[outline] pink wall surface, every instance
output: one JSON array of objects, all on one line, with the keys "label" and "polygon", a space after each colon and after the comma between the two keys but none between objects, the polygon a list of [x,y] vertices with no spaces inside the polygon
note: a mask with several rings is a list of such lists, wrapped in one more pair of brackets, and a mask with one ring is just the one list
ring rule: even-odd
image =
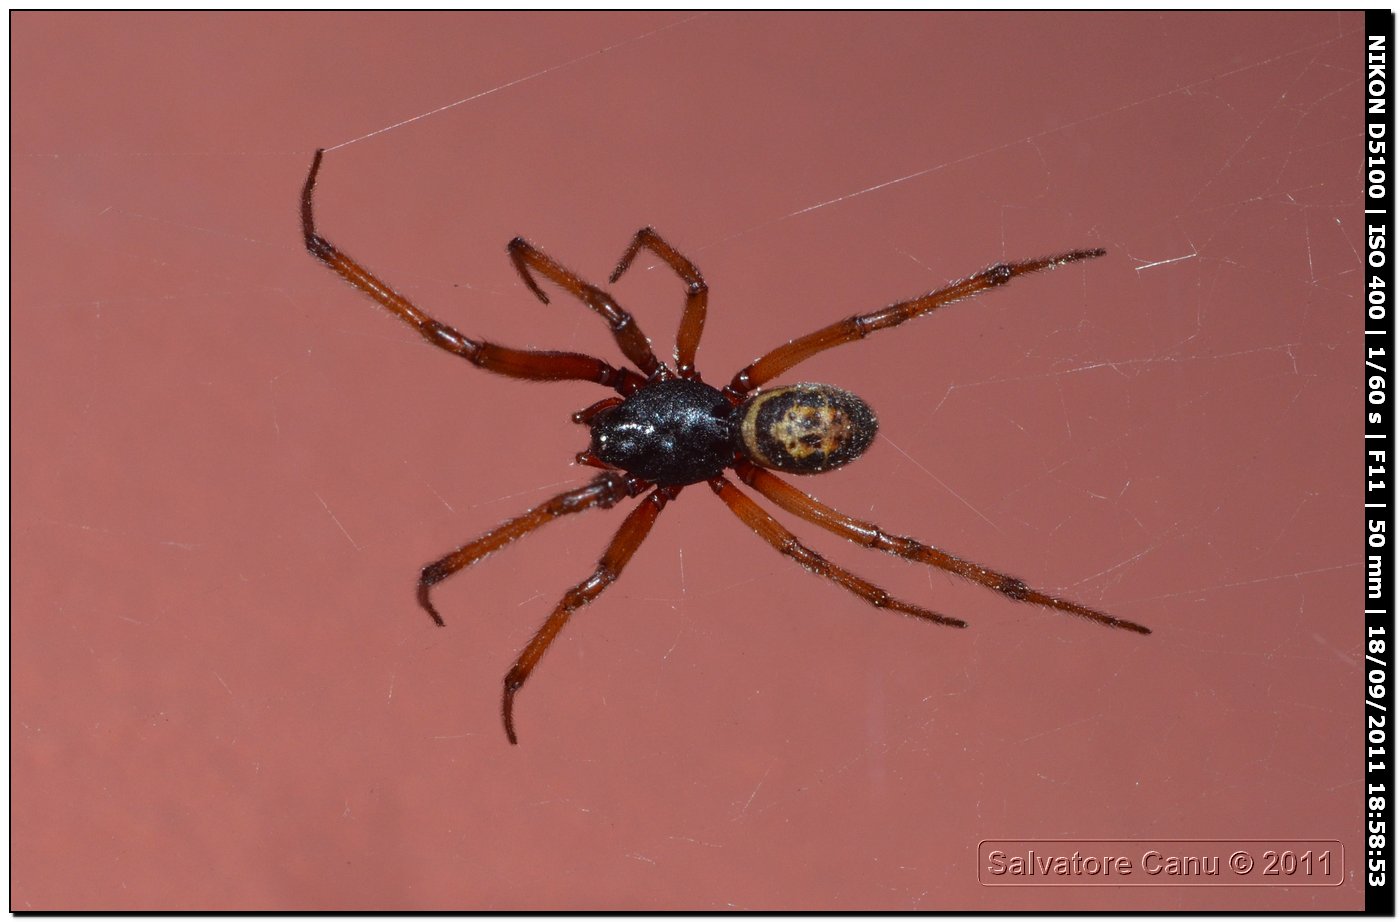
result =
[{"label": "pink wall surface", "polygon": [[[1362,34],[1360,14],[906,15],[212,15],[17,13],[13,22],[12,909],[682,908],[703,909],[1347,909],[1361,906],[1360,147]],[[299,238],[296,197],[314,148],[325,146],[319,217],[325,234],[448,324],[499,343],[619,356],[601,321],[565,296],[540,305],[515,277],[503,247],[517,233],[601,284],[635,229],[650,223],[701,267],[712,291],[700,369],[718,383],[763,350],[828,322],[924,292],[997,261],[1102,246],[1108,256],[1032,278],[810,361],[783,380],[825,380],[861,393],[881,416],[881,438],[856,465],[799,484],[835,506],[1153,628],[1150,638],[1099,628],[850,544],[778,514],[814,547],[898,595],[969,621],[962,632],[875,610],[770,551],[700,485],[672,502],[618,584],[574,618],[517,699],[521,746],[507,745],[497,713],[502,675],[560,595],[590,571],[623,512],[596,512],[554,525],[440,586],[441,630],[414,603],[418,568],[502,520],[590,477],[570,462],[588,435],[567,417],[606,393],[586,383],[532,384],[487,375],[434,348],[311,259]],[[1340,887],[988,887],[978,879],[981,840],[1338,839],[1348,852]],[[683,286],[648,257],[613,289],[666,354],[679,318]]]}]

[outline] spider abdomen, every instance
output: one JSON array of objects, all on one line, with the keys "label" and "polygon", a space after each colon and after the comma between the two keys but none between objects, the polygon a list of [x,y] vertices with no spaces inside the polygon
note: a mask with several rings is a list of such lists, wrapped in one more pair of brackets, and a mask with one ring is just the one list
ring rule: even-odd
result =
[{"label": "spider abdomen", "polygon": [[848,391],[826,384],[800,383],[757,392],[736,408],[737,447],[752,461],[761,466],[796,474],[820,473],[849,463],[869,448],[878,428],[876,416],[862,399]]},{"label": "spider abdomen", "polygon": [[601,461],[662,486],[694,484],[720,475],[734,458],[731,422],[733,407],[719,390],[696,380],[676,378],[645,386],[616,406],[601,412],[591,423],[591,452]]}]

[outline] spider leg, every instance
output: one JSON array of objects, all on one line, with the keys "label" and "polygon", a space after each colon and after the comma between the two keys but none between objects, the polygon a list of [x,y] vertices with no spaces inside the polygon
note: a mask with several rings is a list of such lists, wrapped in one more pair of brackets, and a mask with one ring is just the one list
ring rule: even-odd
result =
[{"label": "spider leg", "polygon": [[662,487],[653,491],[630,512],[603,554],[594,573],[567,592],[522,652],[505,677],[502,710],[505,731],[511,744],[518,743],[513,723],[513,699],[549,646],[575,610],[589,603],[618,578],[622,570],[646,537],[664,505],[679,492],[679,488]]},{"label": "spider leg", "polygon": [[955,301],[971,297],[1008,282],[1015,277],[1105,255],[1104,249],[1074,251],[1050,257],[995,265],[975,275],[914,299],[897,303],[877,311],[844,319],[773,349],[738,372],[726,390],[731,393],[741,395],[761,386],[794,366],[823,351],[863,338],[876,331],[899,325]]},{"label": "spider leg", "polygon": [[636,496],[648,486],[645,482],[618,472],[612,472],[598,477],[586,485],[556,496],[495,528],[440,559],[424,567],[419,578],[418,601],[439,626],[444,626],[444,621],[430,601],[429,592],[432,586],[546,524],[566,514],[581,512],[595,507],[608,508],[627,496]]},{"label": "spider leg", "polygon": [[616,368],[595,357],[574,353],[515,349],[472,339],[431,317],[317,233],[313,215],[313,194],[324,151],[317,149],[302,192],[301,215],[305,246],[312,254],[349,282],[416,329],[423,338],[433,345],[460,356],[488,371],[512,377],[534,380],[588,380],[613,388],[626,395],[634,392],[644,380],[631,370]]},{"label": "spider leg", "polygon": [[641,248],[649,249],[664,261],[686,284],[686,302],[676,344],[677,373],[684,378],[696,378],[695,357],[702,334],[707,312],[708,287],[696,266],[662,239],[652,227],[646,227],[637,232],[609,279],[609,283],[615,283],[627,269]]},{"label": "spider leg", "polygon": [[791,558],[810,571],[834,582],[878,608],[886,608],[940,624],[956,627],[966,627],[966,622],[928,610],[894,598],[881,588],[830,562],[816,552],[806,547],[791,533],[724,477],[720,476],[707,481],[709,485],[739,519],[778,551]]},{"label": "spider leg", "polygon": [[907,559],[936,567],[987,587],[1017,601],[1039,605],[1076,615],[1109,627],[1150,634],[1150,628],[1105,613],[1073,601],[1052,596],[1032,588],[1018,578],[991,570],[909,537],[891,535],[872,523],[846,515],[829,507],[770,473],[747,462],[736,464],[736,472],[745,483],[783,509],[857,544]]},{"label": "spider leg", "polygon": [[531,270],[541,273],[603,317],[608,324],[621,351],[649,378],[663,367],[652,350],[649,340],[642,331],[631,314],[619,306],[609,293],[586,282],[521,237],[515,237],[507,246],[508,254],[524,282],[542,302],[549,304],[548,297],[536,282]]}]

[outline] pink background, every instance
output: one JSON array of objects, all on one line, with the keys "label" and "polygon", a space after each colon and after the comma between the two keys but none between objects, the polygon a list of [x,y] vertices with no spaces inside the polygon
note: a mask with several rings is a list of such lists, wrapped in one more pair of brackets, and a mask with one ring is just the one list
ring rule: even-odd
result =
[{"label": "pink background", "polygon": [[[1361,904],[1360,164],[1361,15],[23,15],[13,16],[12,908],[1358,908]],[[901,596],[970,621],[960,632],[877,611],[772,553],[701,486],[672,503],[620,582],[570,624],[518,699],[519,748],[507,746],[497,714],[502,674],[563,591],[590,571],[622,512],[597,512],[552,526],[439,588],[446,629],[435,629],[412,599],[419,566],[590,474],[569,463],[587,436],[567,415],[606,394],[590,384],[531,384],[490,376],[430,347],[306,255],[295,199],[315,147],[328,146],[319,213],[325,234],[463,333],[521,346],[617,354],[600,320],[566,297],[541,306],[514,277],[503,244],[518,233],[600,283],[637,227],[651,223],[701,267],[713,292],[700,368],[718,382],[766,348],[835,319],[920,293],[996,261],[1101,245],[1108,257],[1043,275],[811,361],[789,377],[856,389],[880,414],[883,436],[857,465],[801,484],[829,503],[1154,628],[1151,638],[1093,627],[792,524],[816,548]],[[981,839],[1338,838],[1348,848],[1343,887],[988,889],[977,882]],[[682,285],[648,258],[614,289],[666,354],[679,319]]]}]

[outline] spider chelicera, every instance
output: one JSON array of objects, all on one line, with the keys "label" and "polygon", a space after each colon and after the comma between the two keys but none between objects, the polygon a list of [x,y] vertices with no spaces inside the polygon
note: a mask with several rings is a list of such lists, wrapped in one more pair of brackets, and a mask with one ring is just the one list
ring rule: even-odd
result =
[{"label": "spider chelicera", "polygon": [[686,285],[685,304],[676,345],[674,370],[658,359],[636,321],[604,290],[588,283],[522,238],[510,240],[507,252],[527,287],[542,301],[549,302],[535,275],[547,278],[603,317],[635,372],[580,353],[514,349],[470,338],[429,316],[315,231],[312,196],[324,152],[316,152],[302,191],[301,214],[305,244],[310,253],[411,326],[430,343],[493,373],[531,380],[587,380],[618,392],[572,415],[573,420],[590,428],[591,444],[575,461],[605,471],[587,484],[549,499],[422,568],[417,599],[438,626],[445,624],[428,596],[433,585],[557,518],[646,494],[627,516],[603,554],[594,573],[566,593],[505,676],[501,715],[510,744],[517,742],[512,713],[514,697],[574,611],[592,601],[617,578],[649,532],[661,510],[687,486],[704,482],[746,526],[778,551],[874,605],[946,626],[965,627],[965,622],[901,600],[810,550],[723,474],[726,470],[778,507],[860,545],[933,566],[993,589],[1009,598],[1074,614],[1105,626],[1149,634],[1146,627],[1029,587],[1025,582],[832,509],[771,473],[816,474],[850,463],[870,446],[877,429],[876,417],[861,398],[828,384],[799,383],[763,390],[764,385],[814,355],[905,322],[1027,274],[1105,255],[1102,249],[1078,250],[1049,257],[997,265],[920,297],[836,322],[771,350],[739,371],[723,389],[704,384],[694,362],[707,312],[708,289],[698,269],[650,228],[638,230],[608,280],[615,283],[644,248],[666,263]]}]

